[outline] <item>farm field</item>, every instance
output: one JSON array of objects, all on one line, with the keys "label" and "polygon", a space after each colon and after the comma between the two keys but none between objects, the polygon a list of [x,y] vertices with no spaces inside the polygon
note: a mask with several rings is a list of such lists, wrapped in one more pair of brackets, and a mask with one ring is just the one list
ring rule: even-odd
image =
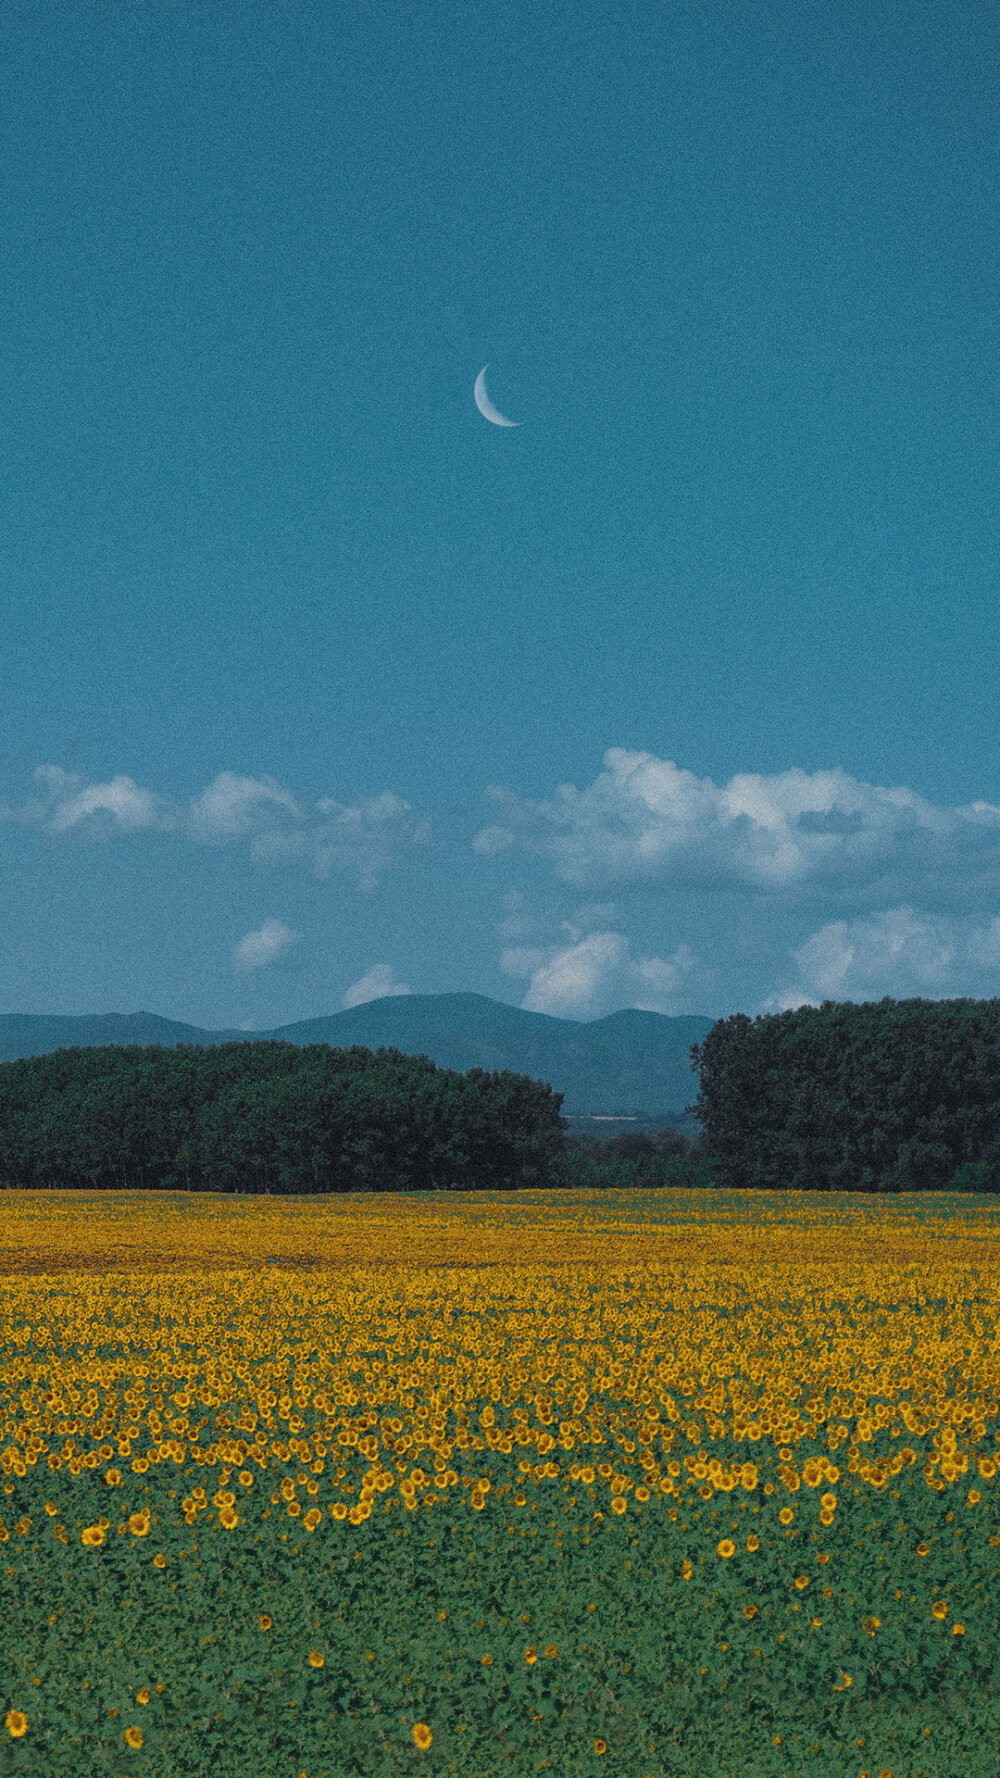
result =
[{"label": "farm field", "polygon": [[934,1193],[891,1197],[661,1192],[267,1199],[175,1194],[0,1194],[0,1771],[91,1778],[378,1778],[430,1774],[654,1778],[995,1778],[1000,1737],[1000,1498],[1000,1223],[995,1200]]}]

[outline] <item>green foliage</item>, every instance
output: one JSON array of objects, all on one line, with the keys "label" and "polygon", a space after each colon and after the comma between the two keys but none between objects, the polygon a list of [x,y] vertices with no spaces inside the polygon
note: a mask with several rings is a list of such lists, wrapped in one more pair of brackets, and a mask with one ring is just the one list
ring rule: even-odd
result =
[{"label": "green foliage", "polygon": [[245,1041],[206,1048],[196,1046],[69,1049],[0,1066],[0,1181],[7,1187],[193,1190],[289,1193],[522,1188],[553,1182],[562,1146],[561,1095],[527,1076],[472,1069],[463,1074],[397,1051]]},{"label": "green foliage", "polygon": [[605,1139],[570,1137],[567,1141],[562,1166],[565,1183],[577,1189],[600,1190],[630,1188],[651,1189],[683,1188],[698,1189],[711,1184],[701,1147],[673,1128],[666,1128],[651,1135],[644,1133],[624,1134]]},{"label": "green foliage", "polygon": [[[233,1533],[183,1526],[165,1485],[179,1479],[171,1467],[141,1485],[154,1520],[147,1540],[115,1535],[97,1550],[81,1546],[79,1528],[108,1504],[82,1477],[59,1506],[72,1537],[61,1545],[41,1515],[0,1549],[0,1713],[24,1711],[30,1729],[16,1740],[0,1727],[0,1773],[35,1772],[54,1778],[194,1778],[214,1770],[239,1778],[396,1778],[397,1773],[523,1775],[546,1771],[572,1778],[622,1772],[641,1778],[851,1778],[887,1770],[901,1778],[994,1778],[1000,1729],[1000,1682],[994,1653],[1000,1579],[990,1503],[953,1508],[912,1473],[893,1496],[843,1488],[835,1527],[818,1528],[814,1505],[797,1498],[794,1524],[780,1526],[781,1495],[690,1498],[671,1511],[661,1499],[601,1521],[581,1485],[564,1478],[541,1484],[524,1507],[508,1491],[484,1515],[456,1515],[446,1501],[404,1516],[395,1502],[355,1529],[326,1522],[312,1538],[282,1515],[247,1517]],[[38,1509],[38,1482],[29,1475],[3,1504],[4,1515]],[[421,1753],[411,1733],[418,1722],[431,1728],[432,1747]],[[123,1736],[131,1724],[141,1728],[144,1746],[132,1752]],[[737,1545],[732,1560],[717,1553],[722,1537]],[[949,1605],[943,1622],[930,1609],[939,1598]],[[759,1534],[760,1549],[747,1553],[747,1533]]]},{"label": "green foliage", "polygon": [[875,1004],[827,1003],[752,1020],[741,1014],[718,1022],[691,1054],[701,1079],[696,1108],[705,1137],[707,1164],[720,1188],[908,1192],[948,1188],[1000,1192],[1000,1000],[896,1001],[887,998]]},{"label": "green foliage", "polygon": [[969,1192],[987,1192],[991,1190],[991,1169],[989,1163],[982,1161],[964,1161],[957,1168],[946,1189]]}]

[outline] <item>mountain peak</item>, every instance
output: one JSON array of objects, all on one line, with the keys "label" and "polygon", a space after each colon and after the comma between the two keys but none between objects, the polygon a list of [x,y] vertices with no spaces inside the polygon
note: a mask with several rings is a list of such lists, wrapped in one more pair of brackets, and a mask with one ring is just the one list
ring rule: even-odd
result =
[{"label": "mountain peak", "polygon": [[266,1031],[208,1030],[144,1012],[73,1016],[16,1014],[0,1015],[0,1062],[70,1047],[137,1044],[199,1044],[275,1040],[297,1044],[328,1043],[335,1047],[392,1047],[411,1054],[425,1054],[442,1066],[460,1069],[510,1070],[547,1081],[564,1096],[563,1111],[569,1115],[637,1113],[666,1119],[679,1117],[697,1094],[697,1081],[690,1064],[690,1045],[702,1038],[716,1021],[699,1015],[670,1016],[630,1008],[593,1021],[577,1021],[525,1010],[477,993],[391,995],[348,1009]]}]

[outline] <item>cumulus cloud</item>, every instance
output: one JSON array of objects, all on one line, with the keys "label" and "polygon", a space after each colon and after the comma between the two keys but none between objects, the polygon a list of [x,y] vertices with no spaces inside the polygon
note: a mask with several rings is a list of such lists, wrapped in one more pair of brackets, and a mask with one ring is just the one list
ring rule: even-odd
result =
[{"label": "cumulus cloud", "polygon": [[265,921],[259,929],[248,932],[233,947],[233,967],[240,973],[247,973],[260,969],[282,957],[301,939],[302,934],[292,930],[279,920],[272,918]]},{"label": "cumulus cloud", "polygon": [[224,771],[189,805],[190,836],[203,843],[224,843],[268,832],[285,823],[298,823],[304,820],[304,813],[295,799],[270,776],[255,778]]},{"label": "cumulus cloud", "polygon": [[414,990],[407,984],[395,981],[392,968],[389,964],[375,964],[345,992],[341,1004],[343,1008],[347,1009],[382,998],[411,994]]},{"label": "cumulus cloud", "polygon": [[529,802],[499,788],[489,793],[501,812],[498,821],[476,834],[472,847],[483,857],[516,847],[547,859],[563,882],[592,890],[745,888],[758,894],[827,899],[941,900],[971,908],[994,901],[1000,881],[1000,808],[982,801],[955,807],[938,807],[906,787],[885,788],[855,779],[839,768],[809,773],[797,767],[774,775],[738,774],[721,786],[647,753],[612,748],[604,756],[605,771],[583,789],[561,784],[547,801]]},{"label": "cumulus cloud", "polygon": [[340,871],[367,892],[375,888],[382,873],[403,854],[430,843],[430,823],[416,815],[406,801],[389,791],[347,805],[326,797],[304,805],[271,776],[250,777],[223,770],[185,808],[137,784],[124,774],[104,783],[89,782],[82,774],[71,774],[54,765],[44,765],[34,772],[31,795],[20,805],[0,804],[0,820],[37,827],[55,837],[74,835],[93,840],[156,830],[199,845],[247,844],[252,860],[261,864],[300,859],[321,879]]},{"label": "cumulus cloud", "polygon": [[677,1002],[698,962],[688,946],[681,944],[668,961],[656,956],[632,956],[628,938],[615,931],[594,931],[583,935],[574,932],[568,943],[545,948],[513,947],[502,952],[499,966],[509,977],[530,977],[522,1008],[568,1018],[592,1019],[627,1007],[672,1014],[679,1010]]},{"label": "cumulus cloud", "polygon": [[802,946],[791,954],[796,967],[794,982],[765,1000],[761,1012],[779,1012],[803,1005],[819,1005],[824,1000],[863,1002],[883,998],[987,998],[996,995],[1000,981],[1000,917],[926,915],[904,906],[850,919],[829,922],[811,934]]},{"label": "cumulus cloud", "polygon": [[131,777],[123,774],[103,783],[88,782],[82,774],[68,773],[54,765],[42,765],[32,774],[33,793],[19,809],[5,811],[8,818],[43,827],[53,834],[75,833],[87,838],[101,838],[144,831],[169,831],[176,825],[176,814],[168,801],[137,785]]}]

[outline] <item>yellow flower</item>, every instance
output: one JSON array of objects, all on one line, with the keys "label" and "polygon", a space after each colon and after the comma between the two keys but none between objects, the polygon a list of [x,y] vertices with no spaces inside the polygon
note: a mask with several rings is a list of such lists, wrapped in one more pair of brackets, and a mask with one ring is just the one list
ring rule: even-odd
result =
[{"label": "yellow flower", "polygon": [[273,1621],[270,1615],[262,1613],[259,1617],[259,1624],[261,1631],[268,1631],[272,1626]]},{"label": "yellow flower", "polygon": [[223,1506],[219,1513],[219,1522],[222,1527],[228,1530],[234,1529],[239,1522],[239,1517],[232,1506]]},{"label": "yellow flower", "polygon": [[418,1721],[412,1728],[412,1738],[416,1746],[422,1750],[428,1749],[432,1743],[432,1732],[428,1725]]},{"label": "yellow flower", "polygon": [[975,1489],[971,1489],[967,1495],[967,1505],[972,1506],[979,1502],[981,1495],[979,1490]]},{"label": "yellow flower", "polygon": [[148,1686],[142,1686],[136,1695],[136,1701],[141,1705],[147,1705],[150,1700],[150,1690]]},{"label": "yellow flower", "polygon": [[611,1511],[613,1515],[618,1516],[624,1514],[627,1508],[627,1502],[624,1497],[616,1496],[611,1500]]},{"label": "yellow flower", "polygon": [[545,1647],[543,1652],[547,1658],[555,1658],[558,1654],[558,1646],[551,1644]]},{"label": "yellow flower", "polygon": [[303,1525],[307,1532],[312,1533],[322,1521],[322,1513],[315,1507],[309,1510],[303,1520]]},{"label": "yellow flower", "polygon": [[943,1621],[947,1615],[948,1609],[946,1602],[942,1601],[936,1601],[932,1606],[932,1614],[938,1621]]},{"label": "yellow flower", "polygon": [[837,1495],[831,1492],[826,1492],[821,1498],[821,1505],[826,1511],[831,1512],[836,1508],[838,1501]]},{"label": "yellow flower", "polygon": [[153,1565],[161,1570],[165,1568],[166,1564],[166,1557],[161,1553],[157,1553],[153,1559]]},{"label": "yellow flower", "polygon": [[953,1625],[952,1633],[954,1636],[963,1635],[965,1632],[964,1625],[956,1621]]},{"label": "yellow flower", "polygon": [[493,1658],[491,1654],[487,1653],[481,1659],[481,1664],[486,1667],[491,1667],[493,1664]]},{"label": "yellow flower", "polygon": [[124,1737],[130,1748],[137,1750],[143,1746],[144,1738],[142,1731],[138,1726],[132,1725],[124,1730]]},{"label": "yellow flower", "polygon": [[693,1572],[693,1565],[689,1559],[684,1559],[682,1566],[682,1577],[689,1580]]},{"label": "yellow flower", "polygon": [[926,1542],[922,1542],[916,1546],[916,1554],[921,1557],[926,1556],[929,1552],[929,1546]]},{"label": "yellow flower", "polygon": [[752,1553],[760,1549],[759,1540],[755,1534],[750,1534],[746,1540],[746,1549]]},{"label": "yellow flower", "polygon": [[88,1547],[98,1547],[102,1545],[105,1539],[105,1532],[99,1525],[86,1527],[81,1534],[81,1542]]},{"label": "yellow flower", "polygon": [[345,1503],[341,1501],[337,1501],[331,1508],[331,1513],[334,1519],[338,1521],[342,1521],[347,1517],[348,1509]]},{"label": "yellow flower", "polygon": [[248,1488],[253,1485],[254,1479],[252,1473],[246,1470],[241,1470],[238,1476],[238,1480],[243,1487]]},{"label": "yellow flower", "polygon": [[605,1740],[601,1738],[596,1738],[594,1742],[594,1750],[597,1755],[603,1755],[607,1750],[607,1744]]},{"label": "yellow flower", "polygon": [[130,1515],[128,1522],[130,1532],[137,1537],[146,1536],[150,1530],[149,1514],[141,1511]]},{"label": "yellow flower", "polygon": [[787,1526],[792,1523],[794,1516],[794,1510],[786,1506],[779,1511],[779,1521],[782,1526]]},{"label": "yellow flower", "polygon": [[753,1604],[748,1604],[744,1609],[744,1615],[748,1620],[753,1618],[757,1613],[758,1607]]},{"label": "yellow flower", "polygon": [[526,1664],[531,1665],[537,1663],[537,1650],[532,1646],[525,1648],[524,1657]]},{"label": "yellow flower", "polygon": [[799,1590],[804,1589],[809,1583],[809,1575],[801,1574],[795,1578],[794,1585]]},{"label": "yellow flower", "polygon": [[25,1714],[12,1708],[5,1717],[5,1725],[13,1738],[20,1738],[26,1734],[28,1726],[28,1719]]},{"label": "yellow flower", "polygon": [[122,1482],[121,1472],[116,1468],[109,1468],[105,1475],[106,1484],[111,1487],[120,1486]]},{"label": "yellow flower", "polygon": [[325,1657],[321,1651],[313,1650],[308,1653],[308,1661],[311,1667],[318,1669],[322,1668],[325,1664]]}]

